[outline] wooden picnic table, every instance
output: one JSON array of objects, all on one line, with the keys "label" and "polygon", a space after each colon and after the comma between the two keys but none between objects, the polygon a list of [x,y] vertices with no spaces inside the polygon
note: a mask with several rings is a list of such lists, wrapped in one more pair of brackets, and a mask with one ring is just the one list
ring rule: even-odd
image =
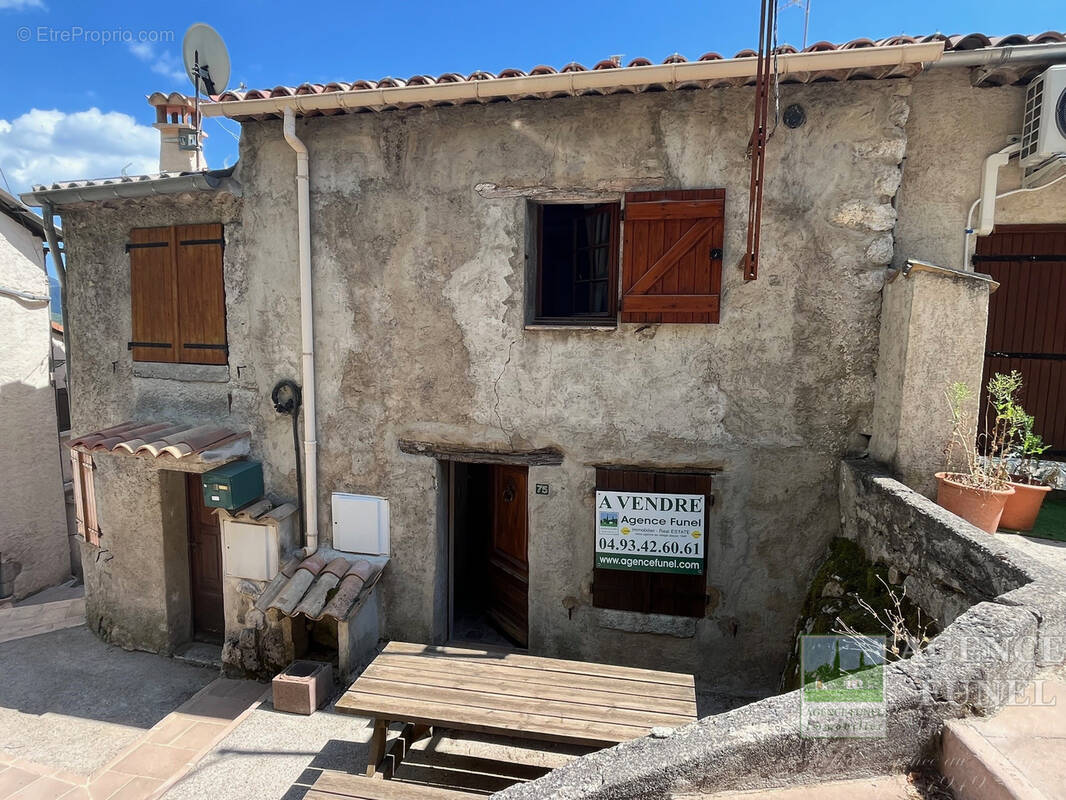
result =
[{"label": "wooden picnic table", "polygon": [[[675,728],[697,720],[694,682],[691,675],[525,655],[504,650],[481,650],[392,642],[380,653],[335,705],[338,712],[373,718],[374,724],[367,775],[390,777],[409,745],[430,733],[434,727],[602,748],[645,736],[656,726]],[[400,751],[385,753],[386,737],[390,722],[406,722],[395,745]],[[380,771],[386,758],[385,775]]]}]

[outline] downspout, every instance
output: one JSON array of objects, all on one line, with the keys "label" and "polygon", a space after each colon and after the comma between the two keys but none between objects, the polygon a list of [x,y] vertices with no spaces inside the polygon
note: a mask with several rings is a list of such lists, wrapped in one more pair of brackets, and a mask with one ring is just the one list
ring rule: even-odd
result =
[{"label": "downspout", "polygon": [[71,333],[68,324],[68,293],[66,268],[63,254],[59,247],[58,236],[54,226],[54,220],[55,210],[51,202],[45,201],[41,204],[44,232],[60,284],[61,296],[61,311],[66,367],[66,381],[69,394],[72,383]]},{"label": "downspout", "polygon": [[297,210],[299,258],[302,359],[302,388],[304,427],[303,443],[304,451],[304,494],[303,499],[306,526],[304,556],[312,555],[318,548],[317,459],[315,372],[314,361],[312,281],[309,212],[309,173],[308,150],[295,133],[295,116],[290,106],[284,110],[283,127],[284,138],[296,153]]}]

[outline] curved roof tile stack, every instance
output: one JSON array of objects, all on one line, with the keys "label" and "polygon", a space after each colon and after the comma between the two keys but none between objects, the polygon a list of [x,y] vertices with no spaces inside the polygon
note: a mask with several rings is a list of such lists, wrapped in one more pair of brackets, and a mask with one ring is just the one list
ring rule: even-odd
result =
[{"label": "curved roof tile stack", "polygon": [[[479,69],[467,76],[451,72],[436,77],[419,74],[406,79],[387,77],[377,80],[359,80],[352,82],[306,83],[295,86],[277,86],[272,89],[255,89],[244,91],[226,91],[212,99],[222,102],[291,97],[300,95],[369,90],[410,86],[424,86],[586,71],[591,69],[575,61],[559,69],[544,65],[537,66],[527,72],[516,68],[507,68],[496,74]],[[995,37],[979,33],[960,35],[933,34],[926,36],[897,35],[878,40],[859,38],[840,44],[822,41],[807,46],[802,52],[821,52],[942,41],[946,51],[962,51],[982,48],[1066,42],[1066,34],[1055,30],[1034,35],[1015,34]],[[631,60],[624,66],[616,59],[600,60],[591,70],[620,69],[653,65],[652,61],[639,57]],[[861,71],[857,73],[831,73],[831,80],[880,77]],[[699,57],[698,61],[721,61],[727,57],[715,52],[708,52]],[[689,63],[687,58],[676,53],[663,60],[663,64]],[[755,57],[756,53],[748,48],[737,52],[731,58],[735,59]],[[722,81],[713,85],[735,85],[750,83],[753,78]],[[789,76],[784,82],[807,82],[811,74]],[[778,52],[785,55],[800,52],[789,44],[779,46]],[[886,71],[886,77],[895,77],[898,73]],[[610,93],[615,90],[604,90],[592,93]],[[634,91],[627,87],[616,91]],[[1011,81],[1018,78],[1011,72]]]},{"label": "curved roof tile stack", "polygon": [[126,422],[116,426],[80,436],[71,441],[70,446],[89,453],[102,451],[132,455],[147,455],[155,458],[167,456],[177,459],[196,456],[228,446],[249,437],[249,433],[211,425],[192,426],[185,424],[166,422],[143,423],[135,422]]}]

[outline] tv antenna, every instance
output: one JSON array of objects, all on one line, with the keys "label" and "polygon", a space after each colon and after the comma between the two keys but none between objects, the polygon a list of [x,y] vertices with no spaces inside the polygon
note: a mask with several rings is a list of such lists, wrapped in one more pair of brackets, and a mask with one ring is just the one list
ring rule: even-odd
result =
[{"label": "tv antenna", "polygon": [[196,127],[183,138],[179,133],[179,146],[183,149],[196,149],[197,168],[201,168],[202,152],[202,122],[199,112],[201,88],[208,97],[218,95],[226,89],[230,76],[230,59],[225,45],[219,33],[206,23],[195,23],[185,32],[182,48],[185,71],[195,88],[194,118]]}]

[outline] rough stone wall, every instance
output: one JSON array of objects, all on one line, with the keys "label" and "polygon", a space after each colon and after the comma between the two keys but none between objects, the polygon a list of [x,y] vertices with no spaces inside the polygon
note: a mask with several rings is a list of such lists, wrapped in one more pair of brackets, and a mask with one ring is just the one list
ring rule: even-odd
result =
[{"label": "rough stone wall", "polygon": [[[5,562],[16,562],[20,567],[14,583],[14,594],[17,599],[66,579],[71,575],[54,395],[50,372],[51,338],[49,304],[0,296],[0,318],[4,319],[0,341],[0,407],[4,410],[0,429],[0,451],[3,455],[0,477],[0,552]],[[48,296],[49,292],[41,240],[0,212],[0,287]]]},{"label": "rough stone wall", "polygon": [[[751,91],[723,90],[569,99],[302,120],[297,131],[310,148],[322,535],[328,544],[330,491],[382,494],[391,500],[393,560],[382,583],[388,636],[438,642],[444,635],[443,592],[446,548],[438,466],[429,458],[399,453],[399,437],[491,448],[560,447],[563,465],[530,468],[529,484],[549,483],[551,494],[529,496],[530,640],[534,652],[684,670],[738,691],[772,691],[791,646],[792,627],[811,571],[838,527],[835,470],[840,455],[864,448],[872,405],[881,288],[892,253],[893,197],[899,182],[909,86],[905,81],[784,87],[783,101],[804,103],[809,122],[797,131],[779,127],[768,160],[761,279],[746,284],[736,268],[745,234]],[[239,172],[243,201],[156,201],[66,211],[73,277],[74,428],[80,431],[147,414],[219,421],[251,428],[254,455],[264,459],[268,491],[292,498],[295,488],[289,419],[275,415],[267,397],[276,379],[300,376],[294,157],[276,121],[245,124]],[[547,190],[573,197],[618,198],[624,189],[725,187],[725,246],[721,325],[620,325],[616,331],[533,330],[525,327],[527,195]],[[706,618],[690,627],[663,621],[664,634],[627,632],[643,626],[590,608],[594,465],[719,468],[709,529],[708,582],[714,599]],[[211,220],[226,222],[227,313],[231,349],[228,376],[209,371],[216,382],[172,379],[199,373],[129,363],[128,262],[122,250],[128,227]]]},{"label": "rough stone wall", "polygon": [[184,474],[153,469],[140,459],[106,453],[93,453],[94,477],[101,539],[99,547],[81,542],[86,589],[87,625],[107,641],[126,648],[168,653],[191,636],[191,610],[187,601],[189,594],[189,574]]},{"label": "rough stone wall", "polygon": [[[968,69],[933,69],[914,78],[911,111],[907,126],[907,149],[900,194],[894,263],[900,267],[908,257],[956,268],[963,268],[963,238],[969,206],[979,197],[981,174],[985,157],[1007,145],[1009,136],[1020,134],[1025,87],[973,88]],[[996,224],[1066,223],[1066,180],[1044,190],[1005,198],[997,202]],[[999,193],[1019,187],[1021,171],[1014,165],[1000,170]]]},{"label": "rough stone wall", "polygon": [[881,466],[869,460],[843,462],[840,475],[841,526],[843,535],[856,541],[871,560],[892,565],[908,575],[905,587],[909,595],[934,616],[941,628],[951,622],[967,609],[980,602],[993,599],[1048,573],[1046,567],[1024,554],[1014,551],[1003,537],[990,536],[894,479],[889,478]]}]

